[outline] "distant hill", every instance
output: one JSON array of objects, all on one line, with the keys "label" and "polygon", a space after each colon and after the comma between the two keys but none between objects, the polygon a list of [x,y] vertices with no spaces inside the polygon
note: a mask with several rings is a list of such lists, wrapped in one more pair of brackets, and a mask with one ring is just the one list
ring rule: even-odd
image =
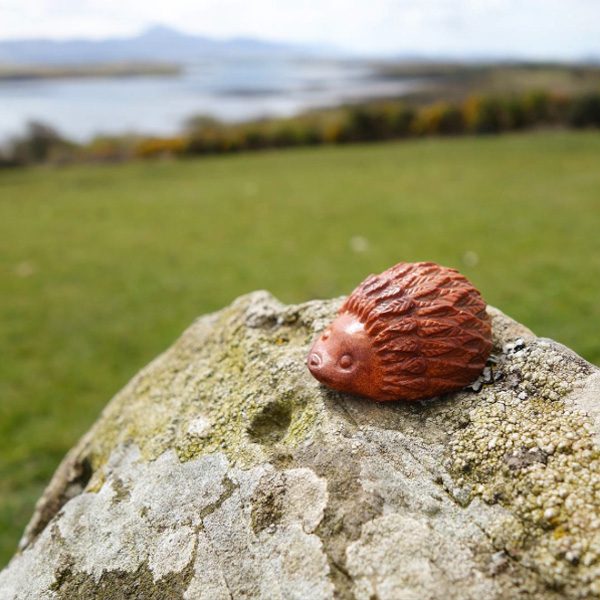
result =
[{"label": "distant hill", "polygon": [[101,40],[74,39],[62,41],[39,39],[0,41],[0,63],[15,65],[57,65],[103,63],[112,63],[122,61],[182,62],[204,58],[235,56],[288,55],[314,55],[317,51],[308,47],[288,45],[250,38],[235,38],[227,40],[219,40],[203,36],[186,34],[166,26],[155,26],[134,37],[126,38],[109,38]]}]

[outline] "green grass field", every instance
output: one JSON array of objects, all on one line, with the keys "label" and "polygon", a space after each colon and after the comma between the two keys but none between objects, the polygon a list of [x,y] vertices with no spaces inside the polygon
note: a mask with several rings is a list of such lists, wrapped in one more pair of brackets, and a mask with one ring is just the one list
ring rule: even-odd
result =
[{"label": "green grass field", "polygon": [[8,559],[45,483],[68,448],[89,427],[108,400],[137,370],[170,344],[197,315],[220,308],[239,295],[263,287],[288,303],[348,293],[367,273],[380,271],[398,261],[432,260],[461,269],[480,288],[487,300],[540,333],[566,343],[592,362],[600,363],[600,133],[541,133],[496,138],[439,139],[380,145],[313,149],[174,162],[7,171],[0,175],[0,565]]}]

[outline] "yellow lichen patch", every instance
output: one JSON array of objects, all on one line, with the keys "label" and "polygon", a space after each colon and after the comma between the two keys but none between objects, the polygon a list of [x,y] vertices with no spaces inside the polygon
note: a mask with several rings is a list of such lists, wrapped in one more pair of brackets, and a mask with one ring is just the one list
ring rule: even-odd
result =
[{"label": "yellow lichen patch", "polygon": [[573,590],[581,586],[582,578],[589,583],[586,593],[599,593],[600,515],[593,509],[600,504],[600,454],[593,440],[593,429],[588,417],[571,402],[568,395],[575,381],[585,375],[587,366],[579,359],[557,351],[555,347],[543,340],[506,348],[499,366],[504,376],[502,383],[483,390],[469,408],[468,426],[455,431],[450,440],[451,468],[461,484],[471,488],[471,497],[479,496],[488,503],[497,503],[509,507],[523,526],[523,532],[517,530],[510,552],[536,567],[547,583],[555,587]]}]

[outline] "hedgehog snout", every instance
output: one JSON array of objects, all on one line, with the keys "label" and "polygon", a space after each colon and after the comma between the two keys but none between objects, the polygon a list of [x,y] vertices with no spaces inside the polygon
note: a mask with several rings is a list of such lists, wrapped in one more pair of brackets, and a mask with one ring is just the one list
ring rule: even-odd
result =
[{"label": "hedgehog snout", "polygon": [[313,349],[310,353],[308,358],[307,365],[310,371],[317,379],[321,381],[327,377],[327,373],[331,366],[331,360],[325,350]]},{"label": "hedgehog snout", "polygon": [[313,351],[310,355],[308,359],[308,366],[312,373],[314,369],[317,370],[323,365],[323,360],[319,352]]},{"label": "hedgehog snout", "polygon": [[335,361],[328,351],[328,350],[322,342],[317,341],[309,353],[307,361],[307,366],[313,376],[322,383],[329,383],[335,379]]}]

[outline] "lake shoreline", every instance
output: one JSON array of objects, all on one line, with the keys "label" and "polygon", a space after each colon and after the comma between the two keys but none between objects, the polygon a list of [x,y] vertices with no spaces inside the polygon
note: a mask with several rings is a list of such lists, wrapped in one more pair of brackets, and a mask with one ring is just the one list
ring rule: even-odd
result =
[{"label": "lake shoreline", "polygon": [[365,60],[340,61],[290,58],[227,57],[212,60],[204,59],[180,65],[154,62],[115,62],[92,65],[52,66],[0,66],[0,146],[23,134],[28,124],[33,122],[47,125],[77,144],[88,144],[100,137],[174,137],[182,134],[190,123],[201,118],[229,125],[294,118],[313,111],[335,111],[346,106],[388,101],[400,101],[414,107],[422,107],[436,103],[460,104],[470,97],[510,98],[543,91],[566,97],[578,96],[600,90],[600,65],[511,63],[483,64],[418,63]]},{"label": "lake shoreline", "polygon": [[121,79],[125,78],[152,77],[158,76],[173,77],[181,75],[183,71],[182,65],[166,63],[104,63],[100,64],[73,65],[63,66],[42,66],[0,65],[0,82],[13,82],[39,80],[96,78],[104,79],[111,78]]}]

